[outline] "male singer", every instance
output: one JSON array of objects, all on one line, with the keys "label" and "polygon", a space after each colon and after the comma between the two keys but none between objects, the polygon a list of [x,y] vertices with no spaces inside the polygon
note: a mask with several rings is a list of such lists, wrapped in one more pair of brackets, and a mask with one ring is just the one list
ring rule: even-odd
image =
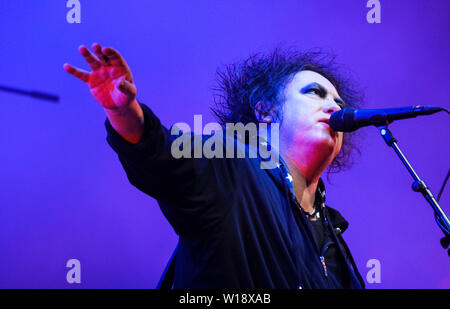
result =
[{"label": "male singer", "polygon": [[329,125],[330,114],[346,106],[355,106],[355,96],[344,80],[334,72],[330,63],[321,63],[321,53],[303,53],[290,50],[277,49],[267,54],[256,54],[241,62],[230,65],[218,73],[220,93],[214,111],[221,123],[279,123],[279,144],[276,150],[280,161],[273,169],[262,169],[260,165],[261,158],[174,158],[170,147],[175,138],[151,111],[151,105],[171,102],[148,102],[148,106],[136,101],[137,90],[130,70],[122,56],[115,49],[92,44],[93,53],[83,45],[78,49],[93,71],[89,73],[65,63],[64,69],[87,84],[95,100],[104,108],[106,115],[107,141],[118,155],[131,183],[139,189],[157,200],[164,215],[180,237],[173,263],[166,274],[162,286],[178,288],[364,288],[364,283],[341,235],[349,224],[337,211],[325,205],[325,188],[320,176],[328,169],[338,169],[344,166],[351,149],[347,135],[333,130]]}]

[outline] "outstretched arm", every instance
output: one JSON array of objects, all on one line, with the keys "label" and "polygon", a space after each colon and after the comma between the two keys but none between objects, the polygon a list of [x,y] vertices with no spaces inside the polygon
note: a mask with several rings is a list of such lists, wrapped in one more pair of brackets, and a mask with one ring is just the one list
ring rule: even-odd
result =
[{"label": "outstretched arm", "polygon": [[91,68],[92,72],[83,71],[68,64],[64,64],[64,70],[86,83],[95,99],[104,109],[108,118],[105,123],[108,134],[107,140],[112,149],[117,153],[129,180],[135,187],[158,200],[161,210],[179,235],[192,235],[212,226],[216,222],[220,221],[229,205],[221,192],[228,192],[232,191],[233,181],[222,178],[233,173],[228,170],[222,177],[220,172],[224,167],[220,167],[218,173],[215,166],[226,163],[221,160],[215,161],[202,158],[191,158],[175,159],[171,153],[171,146],[174,139],[169,130],[162,125],[159,120],[148,107],[136,101],[136,88],[129,67],[118,52],[111,48],[102,47],[98,44],[93,44],[92,49],[95,55],[83,45],[78,49]]}]

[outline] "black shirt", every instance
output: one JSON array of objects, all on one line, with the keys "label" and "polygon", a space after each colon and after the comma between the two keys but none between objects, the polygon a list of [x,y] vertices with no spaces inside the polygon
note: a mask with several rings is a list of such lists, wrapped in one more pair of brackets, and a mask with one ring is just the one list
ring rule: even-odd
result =
[{"label": "black shirt", "polygon": [[321,216],[320,218],[315,221],[310,221],[312,226],[314,230],[314,234],[316,243],[320,251],[320,256],[323,261],[328,272],[333,273],[341,286],[345,288],[347,279],[345,271],[345,264],[341,260],[338,249],[338,244],[334,241],[325,221]]},{"label": "black shirt", "polygon": [[315,241],[313,229],[309,221],[292,199],[281,168],[260,169],[261,158],[228,159],[224,158],[175,159],[171,154],[171,142],[175,139],[148,107],[141,104],[144,112],[145,130],[140,142],[135,145],[128,143],[116,133],[107,119],[105,124],[108,132],[107,141],[117,154],[132,185],[156,199],[163,213],[179,237],[175,270],[174,288],[281,288],[285,289],[308,288],[363,288],[364,284],[347,247],[341,236],[335,234],[335,223],[342,225],[341,230],[348,224],[337,211],[329,207],[323,207],[324,217],[328,222],[327,226],[331,236],[336,243],[336,259],[340,273],[328,267],[325,273],[320,251]]}]

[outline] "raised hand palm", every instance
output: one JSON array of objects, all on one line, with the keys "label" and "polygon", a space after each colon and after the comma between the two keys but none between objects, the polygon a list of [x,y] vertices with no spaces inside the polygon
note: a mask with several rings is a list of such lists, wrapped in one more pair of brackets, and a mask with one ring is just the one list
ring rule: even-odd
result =
[{"label": "raised hand palm", "polygon": [[93,96],[98,102],[103,102],[102,105],[107,108],[112,108],[127,105],[129,99],[126,94],[121,92],[116,85],[122,77],[128,78],[126,77],[131,74],[122,68],[118,67],[103,67],[99,69],[92,72],[88,81],[88,85]]},{"label": "raised hand palm", "polygon": [[103,48],[98,44],[93,44],[92,47],[97,56],[96,58],[85,46],[80,46],[79,51],[88,63],[92,70],[90,73],[74,67],[68,64],[64,64],[64,69],[69,73],[87,83],[94,98],[105,108],[112,109],[125,106],[131,103],[136,98],[136,87],[134,86],[131,72],[128,66],[119,53],[115,50],[111,48]]}]

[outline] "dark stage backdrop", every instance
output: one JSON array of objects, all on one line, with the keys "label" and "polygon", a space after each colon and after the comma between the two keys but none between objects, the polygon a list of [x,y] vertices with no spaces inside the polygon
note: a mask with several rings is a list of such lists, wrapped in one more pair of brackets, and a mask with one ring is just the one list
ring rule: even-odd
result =
[{"label": "dark stage backdrop", "polygon": [[[117,48],[129,63],[138,86],[138,99],[151,107],[166,126],[181,121],[193,124],[193,114],[202,114],[204,123],[215,120],[209,110],[212,100],[215,71],[217,67],[243,58],[256,51],[266,51],[282,43],[305,49],[320,47],[335,53],[366,94],[366,108],[396,107],[419,104],[440,105],[450,109],[450,73],[450,2],[446,0],[381,0],[381,24],[368,24],[366,0],[224,1],[81,1],[81,23],[68,23],[66,1],[15,1],[0,0],[0,84],[52,92],[61,96],[60,104],[55,104],[6,93],[0,93],[0,288],[154,288],[176,243],[177,236],[160,211],[156,202],[130,185],[115,154],[105,142],[104,111],[93,99],[85,85],[62,70],[64,61],[88,69],[76,48],[81,44],[90,45],[94,42]],[[360,129],[360,154],[352,169],[326,179],[328,204],[340,210],[351,224],[345,235],[364,278],[370,269],[365,263],[376,258],[381,264],[381,283],[367,284],[368,288],[450,288],[449,258],[438,242],[442,234],[435,224],[432,211],[421,195],[411,191],[411,178],[392,150],[385,145],[375,127]],[[436,196],[449,167],[449,117],[441,113],[433,116],[395,122],[391,128],[405,154]],[[75,258],[81,262],[81,283],[68,284],[66,262]],[[441,200],[442,207],[449,213],[450,193],[447,189]]]}]

